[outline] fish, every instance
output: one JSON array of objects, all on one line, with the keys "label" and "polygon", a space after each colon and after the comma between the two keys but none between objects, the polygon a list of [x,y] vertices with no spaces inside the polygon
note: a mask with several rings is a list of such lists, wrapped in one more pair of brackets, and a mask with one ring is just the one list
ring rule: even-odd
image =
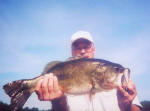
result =
[{"label": "fish", "polygon": [[44,75],[48,75],[52,73],[58,78],[58,82],[60,90],[66,95],[76,95],[89,94],[93,94],[98,92],[107,91],[111,90],[115,88],[119,85],[127,85],[128,82],[130,77],[130,69],[126,68],[119,64],[102,59],[90,58],[82,58],[72,59],[65,61],[54,61],[48,64],[46,68],[46,72],[41,74],[41,75],[32,79],[25,79],[13,81],[8,83],[3,86],[3,88],[6,94],[11,98],[10,103],[10,105],[13,111],[17,111],[20,107],[21,109],[25,103],[32,93],[35,92],[35,88],[37,84],[38,81],[42,79]]}]

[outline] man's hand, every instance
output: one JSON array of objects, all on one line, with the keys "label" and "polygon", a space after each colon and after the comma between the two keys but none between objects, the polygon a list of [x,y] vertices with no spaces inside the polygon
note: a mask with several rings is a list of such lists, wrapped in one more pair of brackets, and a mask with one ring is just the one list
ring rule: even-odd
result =
[{"label": "man's hand", "polygon": [[44,101],[52,100],[60,97],[63,95],[62,91],[59,89],[57,77],[52,74],[48,75],[46,75],[42,78],[44,79],[39,80],[36,86],[36,92],[38,96],[39,100]]},{"label": "man's hand", "polygon": [[132,80],[130,79],[127,85],[128,86],[118,86],[117,90],[118,104],[121,110],[122,111],[132,111],[132,102],[137,94],[136,88]]}]

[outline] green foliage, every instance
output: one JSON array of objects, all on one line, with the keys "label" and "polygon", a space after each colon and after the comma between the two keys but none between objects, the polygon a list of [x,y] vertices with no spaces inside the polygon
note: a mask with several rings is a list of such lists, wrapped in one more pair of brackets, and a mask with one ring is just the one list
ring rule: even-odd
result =
[{"label": "green foliage", "polygon": [[0,103],[0,111],[11,111],[11,109],[9,105],[5,103],[1,102]]},{"label": "green foliage", "polygon": [[150,101],[142,101],[141,103],[143,107],[142,110],[143,111],[150,111]]},{"label": "green foliage", "polygon": [[[7,103],[0,102],[0,111],[11,111],[10,105],[6,104]],[[142,110],[143,111],[150,111],[150,101],[142,101],[141,103],[143,107]],[[52,111],[50,110],[40,110],[37,108],[30,108],[26,107],[22,109],[17,110],[20,111]]]},{"label": "green foliage", "polygon": [[[0,101],[0,111],[11,111],[10,105],[7,104]],[[22,109],[18,109],[18,111],[52,111],[50,110],[40,110],[37,108],[31,108],[31,109],[27,107],[26,107]]]}]

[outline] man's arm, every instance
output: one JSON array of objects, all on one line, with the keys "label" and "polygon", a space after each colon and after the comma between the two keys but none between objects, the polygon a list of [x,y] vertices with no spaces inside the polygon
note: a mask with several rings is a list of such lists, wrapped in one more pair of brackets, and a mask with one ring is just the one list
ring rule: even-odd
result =
[{"label": "man's arm", "polygon": [[136,88],[132,80],[129,80],[129,82],[127,86],[118,86],[117,94],[118,100],[118,104],[120,108],[121,111],[141,111],[140,107],[134,104],[133,105],[133,101],[137,94]]},{"label": "man's arm", "polygon": [[134,104],[131,104],[131,111],[141,111],[141,107],[138,106]]}]

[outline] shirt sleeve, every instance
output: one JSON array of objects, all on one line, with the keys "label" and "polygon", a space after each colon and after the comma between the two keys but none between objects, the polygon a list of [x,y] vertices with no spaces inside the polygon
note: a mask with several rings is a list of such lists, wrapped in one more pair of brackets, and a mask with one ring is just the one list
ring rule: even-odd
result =
[{"label": "shirt sleeve", "polygon": [[136,96],[133,101],[133,105],[134,104],[141,107],[142,109],[142,106],[139,101],[138,97]]}]

